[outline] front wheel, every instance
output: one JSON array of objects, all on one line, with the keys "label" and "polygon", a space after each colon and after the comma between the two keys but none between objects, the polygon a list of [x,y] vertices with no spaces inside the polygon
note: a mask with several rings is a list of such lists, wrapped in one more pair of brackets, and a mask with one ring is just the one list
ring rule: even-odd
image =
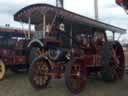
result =
[{"label": "front wheel", "polygon": [[43,57],[37,57],[33,62],[30,67],[29,74],[30,81],[31,83],[34,88],[39,89],[46,88],[51,78],[50,74],[51,70],[51,67],[48,61],[48,60]]},{"label": "front wheel", "polygon": [[76,60],[73,60],[67,64],[65,72],[65,81],[66,85],[70,92],[74,93],[72,94],[77,94],[81,92],[82,92],[85,87],[87,80],[87,68],[83,66],[80,65],[82,65],[80,60],[74,59]]}]

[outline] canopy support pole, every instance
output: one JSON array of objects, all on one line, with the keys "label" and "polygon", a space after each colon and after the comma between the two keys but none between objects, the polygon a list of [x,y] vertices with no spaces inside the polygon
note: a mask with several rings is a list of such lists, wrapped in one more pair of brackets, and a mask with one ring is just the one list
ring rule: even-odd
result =
[{"label": "canopy support pole", "polygon": [[29,26],[28,27],[29,31],[28,29],[28,39],[32,39],[30,38],[31,30],[31,17],[29,15],[28,22]]},{"label": "canopy support pole", "polygon": [[46,32],[46,16],[47,15],[43,14],[43,38],[45,38]]},{"label": "canopy support pole", "polygon": [[22,29],[24,33],[25,39],[27,39],[27,33],[24,28],[24,26],[21,19],[20,18],[20,23],[22,27]]},{"label": "canopy support pole", "polygon": [[70,30],[70,46],[72,49],[72,28],[73,30],[72,25],[71,23]]},{"label": "canopy support pole", "polygon": [[115,32],[113,32],[113,40],[115,40]]}]

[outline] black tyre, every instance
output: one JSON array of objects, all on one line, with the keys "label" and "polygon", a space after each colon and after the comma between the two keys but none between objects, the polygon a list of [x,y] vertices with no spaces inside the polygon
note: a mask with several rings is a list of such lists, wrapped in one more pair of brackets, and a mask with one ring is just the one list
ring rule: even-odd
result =
[{"label": "black tyre", "polygon": [[114,44],[114,49],[116,53],[117,58],[119,61],[119,62],[116,69],[118,75],[118,79],[123,79],[124,75],[125,65],[125,60],[123,48],[119,42],[117,41],[115,41]]},{"label": "black tyre", "polygon": [[119,75],[120,75],[118,71],[118,67],[120,70],[120,59],[119,59],[115,48],[114,47],[114,42],[106,42],[102,48],[101,53],[101,60],[102,70],[101,71],[102,79],[106,81],[115,81],[119,79]]},{"label": "black tyre", "polygon": [[29,78],[31,83],[34,88],[39,89],[46,88],[51,78],[50,71],[51,73],[51,67],[48,61],[48,60],[43,57],[37,57],[32,63],[30,67],[29,74]]},{"label": "black tyre", "polygon": [[82,65],[80,61],[76,59],[71,61],[67,64],[65,71],[64,78],[65,76],[65,81],[66,85],[70,92],[74,93],[72,94],[77,94],[83,91],[85,87],[87,80],[87,68],[83,66]]},{"label": "black tyre", "polygon": [[36,52],[36,48],[34,47],[32,48],[31,49],[29,55],[29,64],[32,64],[32,61],[38,56],[34,53]]}]

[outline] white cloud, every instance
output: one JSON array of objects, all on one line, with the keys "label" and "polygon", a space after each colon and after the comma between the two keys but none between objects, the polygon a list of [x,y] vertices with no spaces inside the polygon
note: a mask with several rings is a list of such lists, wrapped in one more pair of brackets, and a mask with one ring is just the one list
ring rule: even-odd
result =
[{"label": "white cloud", "polygon": [[[128,29],[127,28],[128,24],[127,19],[128,21],[128,15],[126,15],[126,14],[122,8],[120,8],[117,4],[116,6],[115,0],[98,0],[99,17],[101,21],[103,21],[107,23],[115,25],[120,27]],[[54,2],[57,0],[11,0],[11,2],[8,1],[10,0],[0,0],[0,27],[2,24],[2,26],[6,24],[6,23],[10,23],[12,27],[13,26],[16,27],[20,27],[20,24],[13,21],[13,14],[22,8],[31,4],[38,3],[48,3],[53,5],[57,4]],[[69,10],[82,15],[89,17],[94,18],[94,0],[64,0],[64,5],[65,9]]]},{"label": "white cloud", "polygon": [[87,0],[89,1],[85,0],[78,0],[80,1],[74,0],[65,0],[64,5],[65,3],[65,8],[72,11],[80,14],[86,16],[93,18],[94,18],[94,5],[93,7],[94,3],[93,0]]}]

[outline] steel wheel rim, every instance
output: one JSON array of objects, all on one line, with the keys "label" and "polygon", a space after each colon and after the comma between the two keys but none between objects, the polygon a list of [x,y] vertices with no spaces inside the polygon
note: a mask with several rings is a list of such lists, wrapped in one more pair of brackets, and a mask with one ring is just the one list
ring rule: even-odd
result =
[{"label": "steel wheel rim", "polygon": [[115,80],[116,80],[118,76],[117,72],[116,71],[116,66],[115,62],[113,58],[111,58],[109,64],[109,71],[114,81]]},{"label": "steel wheel rim", "polygon": [[120,79],[122,79],[124,74],[124,56],[122,47],[118,45],[118,46],[115,47],[115,53],[117,58],[119,62],[120,63],[116,65],[117,78]]},{"label": "steel wheel rim", "polygon": [[70,78],[72,79],[70,79],[71,81],[70,82],[72,86],[72,88],[76,89],[77,87],[81,87],[79,86],[81,82],[80,81],[80,65],[76,64],[73,66],[72,66]]},{"label": "steel wheel rim", "polygon": [[86,74],[82,74],[86,72],[84,71],[87,69],[82,68],[81,64],[82,66],[82,64],[79,63],[81,62],[77,62],[77,59],[74,63],[73,61],[71,65],[70,68],[71,66],[70,71],[67,71],[68,75],[67,73],[67,76],[65,74],[65,79],[67,77],[66,82],[66,84],[68,88],[70,91],[71,92],[74,94],[77,94],[81,92],[82,90],[83,92],[84,86],[85,88],[87,78]]},{"label": "steel wheel rim", "polygon": [[[109,41],[111,42],[106,42],[102,48],[101,55],[101,63],[103,67],[102,68],[101,72],[102,78],[106,81],[115,81],[120,79],[123,78],[124,70],[124,58],[123,51],[122,47],[119,42],[115,41],[113,42]],[[120,55],[122,52],[122,56]]]},{"label": "steel wheel rim", "polygon": [[110,54],[110,58],[109,56],[110,59],[108,63],[109,63],[108,67],[108,71],[111,76],[112,80],[118,80],[119,76],[118,77],[117,66],[118,68],[117,60],[115,60],[119,58],[116,57],[116,53],[113,47]]},{"label": "steel wheel rim", "polygon": [[41,50],[41,48],[37,48],[35,54],[37,57],[46,55],[47,53],[47,51],[46,50],[42,48]]},{"label": "steel wheel rim", "polygon": [[[117,52],[118,49],[114,49],[113,51],[112,49],[112,56],[109,63],[109,68],[111,73],[110,73],[112,76],[113,80],[116,80],[121,79],[124,73],[124,65],[123,67],[120,61],[120,56],[121,58],[120,53]],[[116,57],[117,60],[115,60]],[[113,56],[113,54],[114,54],[114,55]],[[119,61],[119,62],[118,63],[118,61]]]},{"label": "steel wheel rim", "polygon": [[38,89],[43,88],[47,87],[48,82],[50,79],[49,70],[49,66],[47,64],[48,62],[42,59],[37,60],[34,64],[34,67],[33,65],[34,71],[32,73],[32,82],[35,88],[40,88]]}]

